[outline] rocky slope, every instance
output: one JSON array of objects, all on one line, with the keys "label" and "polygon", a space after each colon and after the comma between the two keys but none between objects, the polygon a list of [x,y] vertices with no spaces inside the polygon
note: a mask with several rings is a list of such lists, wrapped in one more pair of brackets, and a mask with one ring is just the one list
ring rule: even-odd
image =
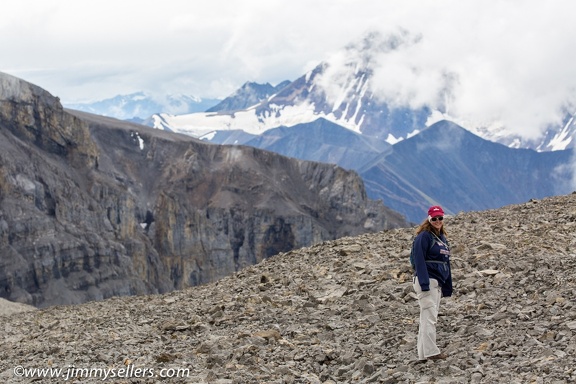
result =
[{"label": "rocky slope", "polygon": [[[416,363],[418,305],[413,293],[408,258],[413,228],[394,229],[331,241],[277,255],[214,283],[160,295],[116,298],[74,306],[62,306],[2,317],[0,376],[7,384],[31,381],[13,375],[14,367],[57,369],[131,369],[132,379],[116,378],[117,383],[393,383],[570,383],[576,381],[576,238],[576,194],[537,200],[489,211],[460,213],[445,220],[453,251],[455,296],[443,299],[438,327],[438,343],[449,356],[445,361]],[[186,376],[167,380],[133,377],[145,369]],[[102,377],[77,379],[78,383],[101,383]],[[55,383],[55,379],[37,378],[37,383]]]},{"label": "rocky slope", "polygon": [[20,303],[10,301],[0,298],[0,315],[10,315],[15,313],[19,313],[23,312],[36,310],[36,308],[32,306]]},{"label": "rocky slope", "polygon": [[71,110],[64,110],[58,99],[43,89],[0,72],[0,256],[0,297],[40,307],[59,304],[75,304],[114,296],[166,292],[216,280],[280,252],[346,236],[407,225],[401,215],[385,207],[382,202],[368,199],[361,179],[357,174],[332,165],[290,159],[270,152],[247,147],[206,144],[187,136],[155,130],[139,125]]}]

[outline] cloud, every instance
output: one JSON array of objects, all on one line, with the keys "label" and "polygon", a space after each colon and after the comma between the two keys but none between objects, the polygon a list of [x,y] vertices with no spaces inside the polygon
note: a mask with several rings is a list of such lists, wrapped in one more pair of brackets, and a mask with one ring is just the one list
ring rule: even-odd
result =
[{"label": "cloud", "polygon": [[449,117],[467,127],[480,127],[492,124],[501,125],[526,138],[533,138],[541,134],[549,124],[561,123],[566,110],[575,113],[576,68],[570,63],[569,54],[576,42],[576,28],[571,20],[576,4],[563,1],[542,2],[530,1],[523,2],[521,13],[516,1],[477,3],[475,7],[469,2],[454,2],[442,13],[433,15],[434,22],[412,23],[408,30],[413,34],[422,34],[422,39],[400,46],[396,51],[382,52],[375,76],[375,89],[381,97],[390,102],[414,107],[425,105],[442,110]]},{"label": "cloud", "polygon": [[576,25],[572,20],[576,4],[569,0],[523,0],[520,5],[516,0],[438,0],[431,2],[416,0],[316,0],[278,0],[266,3],[259,0],[194,2],[186,0],[88,0],[80,2],[73,0],[7,0],[0,15],[0,46],[4,47],[0,60],[0,70],[32,82],[67,101],[94,100],[137,91],[181,93],[204,97],[226,97],[247,81],[278,83],[284,80],[294,80],[334,54],[369,30],[380,30],[384,37],[395,35],[401,42],[396,49],[383,52],[376,58],[375,87],[379,96],[397,104],[436,106],[463,126],[503,125],[526,137],[534,137],[549,124],[560,121],[564,109],[575,110],[576,69],[569,60],[576,41]]}]

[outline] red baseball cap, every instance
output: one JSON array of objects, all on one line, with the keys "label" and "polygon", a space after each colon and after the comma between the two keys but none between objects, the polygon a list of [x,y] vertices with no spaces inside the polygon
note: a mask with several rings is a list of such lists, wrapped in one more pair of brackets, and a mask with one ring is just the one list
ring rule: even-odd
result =
[{"label": "red baseball cap", "polygon": [[428,211],[428,214],[430,218],[432,218],[438,216],[444,216],[444,212],[442,208],[439,206],[431,206]]}]

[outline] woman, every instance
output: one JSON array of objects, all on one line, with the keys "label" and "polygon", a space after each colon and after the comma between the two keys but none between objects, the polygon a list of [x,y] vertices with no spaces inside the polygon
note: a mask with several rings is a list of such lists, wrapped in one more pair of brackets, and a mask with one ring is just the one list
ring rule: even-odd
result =
[{"label": "woman", "polygon": [[434,360],[445,359],[448,355],[441,353],[436,344],[436,325],[441,297],[447,297],[452,295],[452,282],[450,262],[450,251],[443,223],[444,213],[440,206],[431,206],[428,211],[428,216],[417,229],[413,247],[413,253],[415,269],[415,275],[413,281],[413,286],[418,298],[420,309],[420,321],[417,345],[418,349],[418,358],[422,361],[429,359]]}]

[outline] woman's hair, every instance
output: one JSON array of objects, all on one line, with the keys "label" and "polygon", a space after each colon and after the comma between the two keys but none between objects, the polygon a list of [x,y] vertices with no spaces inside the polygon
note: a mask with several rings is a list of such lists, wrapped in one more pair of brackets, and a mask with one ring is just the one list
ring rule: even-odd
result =
[{"label": "woman's hair", "polygon": [[433,227],[428,218],[427,217],[417,228],[416,230],[416,234],[418,234],[425,230],[435,234],[438,236],[442,234],[447,237],[447,233],[445,229],[445,226],[443,224],[439,231],[434,227]]}]

